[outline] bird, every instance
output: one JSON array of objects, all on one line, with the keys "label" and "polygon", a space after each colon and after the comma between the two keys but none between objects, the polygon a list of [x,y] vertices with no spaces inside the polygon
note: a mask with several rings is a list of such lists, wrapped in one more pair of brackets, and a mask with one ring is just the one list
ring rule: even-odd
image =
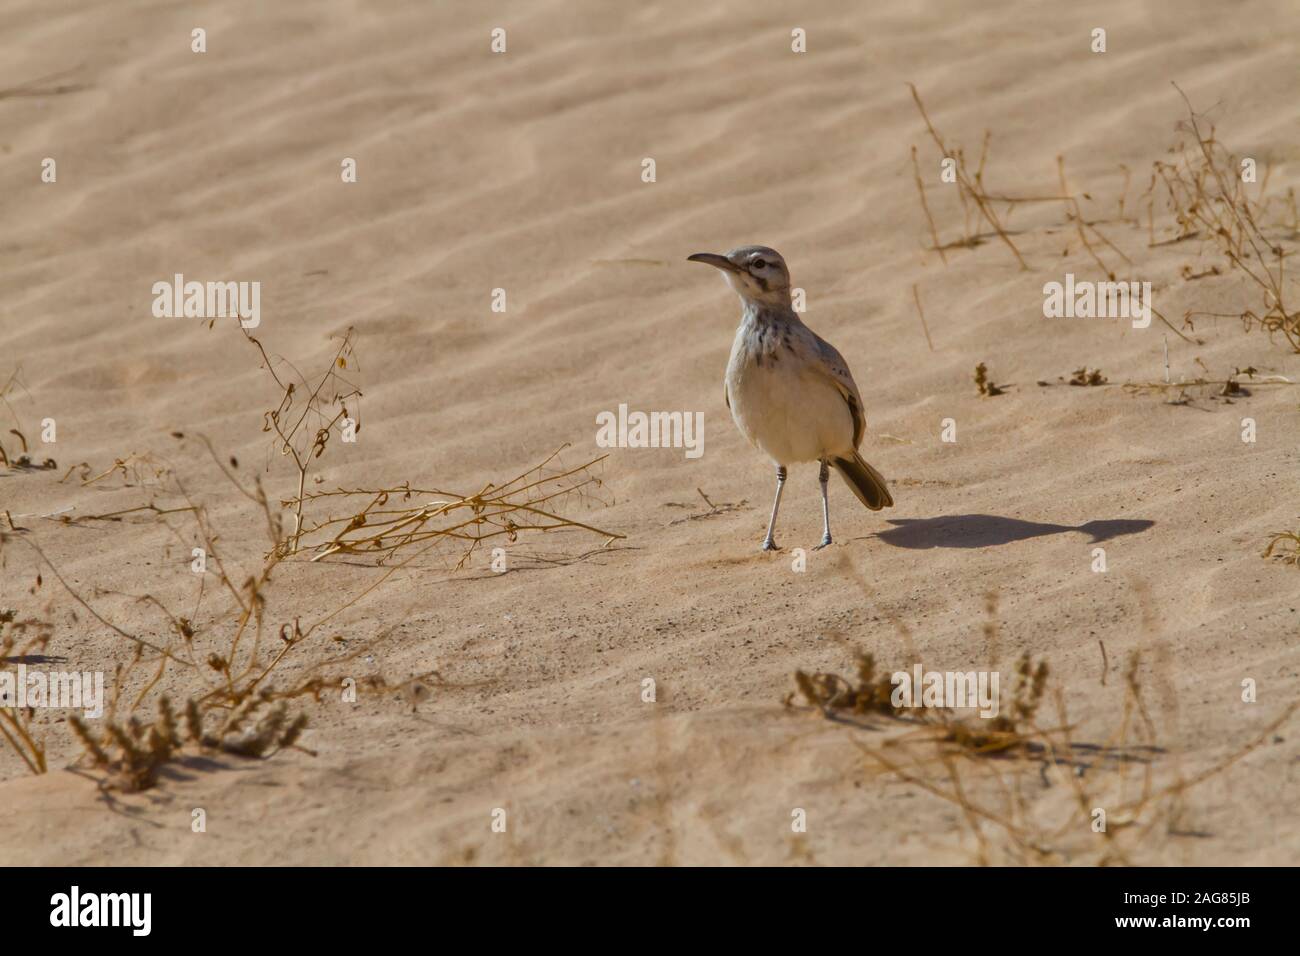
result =
[{"label": "bird", "polygon": [[861,503],[874,512],[895,504],[883,476],[857,452],[864,436],[866,420],[863,399],[842,354],[805,325],[792,306],[790,276],[783,256],[767,246],[750,245],[737,248],[725,254],[695,253],[686,259],[716,267],[741,300],[742,312],[724,379],[724,397],[739,432],[775,463],[777,487],[762,551],[780,551],[773,537],[788,465],[818,461],[825,533],[815,551],[832,544],[828,496],[829,469],[836,469]]}]

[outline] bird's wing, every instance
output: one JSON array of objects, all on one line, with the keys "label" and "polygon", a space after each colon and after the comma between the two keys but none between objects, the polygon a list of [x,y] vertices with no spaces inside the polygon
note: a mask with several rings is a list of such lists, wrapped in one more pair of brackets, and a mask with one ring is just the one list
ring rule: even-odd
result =
[{"label": "bird's wing", "polygon": [[812,353],[810,365],[819,373],[823,375],[840,391],[850,408],[854,427],[854,448],[860,445],[865,433],[865,408],[860,393],[847,364],[843,357],[834,346],[819,337],[816,333],[804,326],[805,337],[800,337]]}]

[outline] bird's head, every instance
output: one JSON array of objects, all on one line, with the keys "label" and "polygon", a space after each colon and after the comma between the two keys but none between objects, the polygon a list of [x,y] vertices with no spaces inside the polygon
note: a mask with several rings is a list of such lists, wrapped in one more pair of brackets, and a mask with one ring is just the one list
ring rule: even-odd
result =
[{"label": "bird's head", "polygon": [[719,269],[728,283],[744,301],[769,306],[789,306],[791,301],[790,279],[788,269],[781,255],[771,248],[760,246],[744,246],[732,250],[724,255],[709,253],[697,253],[688,257],[688,261],[701,262]]}]

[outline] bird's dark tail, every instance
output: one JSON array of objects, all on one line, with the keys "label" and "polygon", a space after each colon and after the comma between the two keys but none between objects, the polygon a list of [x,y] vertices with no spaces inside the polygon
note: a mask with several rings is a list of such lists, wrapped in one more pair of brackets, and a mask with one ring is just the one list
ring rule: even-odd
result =
[{"label": "bird's dark tail", "polygon": [[857,497],[868,509],[876,511],[893,506],[894,502],[883,477],[878,471],[855,452],[852,459],[839,458],[832,460],[831,464],[841,475]]}]

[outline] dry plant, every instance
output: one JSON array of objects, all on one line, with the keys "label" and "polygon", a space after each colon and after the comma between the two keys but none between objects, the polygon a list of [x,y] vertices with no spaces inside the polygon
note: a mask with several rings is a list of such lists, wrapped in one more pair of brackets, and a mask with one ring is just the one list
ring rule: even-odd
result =
[{"label": "dry plant", "polygon": [[[1253,366],[1237,367],[1223,378],[1210,378],[1205,376],[1169,381],[1129,382],[1123,384],[1123,390],[1131,395],[1154,394],[1174,392],[1178,393],[1172,404],[1189,404],[1196,395],[1203,395],[1207,389],[1213,389],[1212,396],[1223,398],[1230,402],[1232,398],[1251,395],[1250,389],[1257,387],[1289,387],[1298,384],[1285,376],[1275,375],[1261,375],[1258,369]],[[1209,370],[1202,364],[1202,368],[1209,374]]]},{"label": "dry plant", "polygon": [[934,348],[927,322],[926,321],[920,298],[919,291],[917,284],[913,283],[912,288],[913,298],[918,317],[920,321],[929,351],[933,352]]},{"label": "dry plant", "polygon": [[[301,515],[304,504],[325,502],[342,507],[343,514],[331,514],[303,527],[291,550],[314,550],[313,562],[336,554],[363,555],[383,565],[399,553],[417,556],[444,543],[456,543],[461,551],[455,567],[462,569],[479,546],[498,537],[512,544],[522,533],[573,530],[590,532],[603,538],[605,546],[622,536],[561,515],[556,507],[570,497],[583,497],[602,483],[591,471],[608,456],[600,456],[573,468],[554,465],[567,444],[546,457],[543,461],[499,485],[488,482],[475,494],[412,486],[409,482],[385,487],[314,491],[282,502]],[[420,504],[409,504],[414,499],[432,499]]]},{"label": "dry plant", "polygon": [[[1292,279],[1284,273],[1285,258],[1290,254],[1282,245],[1282,238],[1295,238],[1300,231],[1294,186],[1280,200],[1285,215],[1268,227],[1283,235],[1272,240],[1263,226],[1278,198],[1267,196],[1271,170],[1266,170],[1253,198],[1240,171],[1244,161],[1218,141],[1215,126],[1198,115],[1184,92],[1175,85],[1188,110],[1188,118],[1178,128],[1194,138],[1194,147],[1181,142],[1169,151],[1179,157],[1173,162],[1156,161],[1146,193],[1150,247],[1196,239],[1214,242],[1227,261],[1227,271],[1235,270],[1258,289],[1263,301],[1258,311],[1249,308],[1235,314],[1188,311],[1183,320],[1190,326],[1195,316],[1239,317],[1247,331],[1259,326],[1273,336],[1282,335],[1293,351],[1300,351],[1300,314],[1283,305]],[[1213,387],[1215,396],[1231,402],[1234,397],[1249,394],[1240,380],[1244,375],[1252,386],[1292,386],[1297,383],[1281,375],[1258,376],[1258,369],[1248,365],[1221,379],[1202,377],[1177,381],[1126,383],[1123,389],[1130,394],[1177,392],[1169,404],[1190,405],[1196,393]],[[1261,556],[1300,566],[1300,531],[1273,532]],[[1172,238],[1156,241],[1154,210],[1158,186],[1162,188],[1166,206],[1173,214],[1178,231]],[[1181,274],[1188,281],[1225,274],[1217,265],[1197,272],[1185,264]]]},{"label": "dry plant", "polygon": [[[131,596],[154,620],[132,631],[112,621],[68,581],[27,529],[0,525],[0,547],[12,540],[28,546],[80,609],[133,648],[129,662],[117,665],[105,718],[90,725],[75,716],[69,722],[91,766],[104,775],[102,786],[133,791],[153,786],[165,766],[189,749],[261,758],[298,745],[308,717],[293,704],[339,686],[355,661],[374,652],[396,628],[357,643],[329,633],[329,624],[416,557],[446,540],[466,543],[462,564],[478,543],[501,533],[511,540],[523,530],[595,529],[557,514],[556,502],[600,482],[583,467],[560,469],[551,466],[558,453],[503,485],[488,484],[476,495],[461,496],[405,485],[373,491],[308,492],[309,474],[336,430],[359,426],[351,411],[361,391],[342,374],[354,365],[354,336],[350,328],[341,338],[326,370],[310,379],[286,380],[259,341],[244,332],[279,391],[277,405],[263,415],[263,431],[272,434],[272,454],[290,461],[298,493],[281,501],[291,516],[287,526],[259,476],[242,480],[237,459],[220,455],[205,436],[197,436],[215,468],[236,489],[270,540],[268,550],[231,545],[173,469],[149,455],[127,454],[100,471],[83,462],[66,471],[65,483],[76,473],[82,487],[118,479],[124,487],[148,490],[148,502],[110,512],[57,517],[65,526],[144,520],[160,522],[187,550],[196,543],[206,556],[207,570],[197,580],[193,611],[175,611],[154,593]],[[304,550],[304,535],[315,535],[318,557],[355,548],[386,559],[410,545],[422,544],[336,607],[316,609],[315,621],[274,614],[273,582],[282,564]],[[33,772],[45,771],[44,747],[33,739],[25,716],[0,709],[0,731]],[[156,716],[144,721],[137,714],[170,669],[187,671],[197,685],[181,707],[183,732],[169,697],[159,696]],[[473,686],[446,681],[436,669],[395,683],[373,674],[358,681],[379,693],[419,699],[431,685],[453,689]],[[340,525],[328,518],[312,523],[304,510],[312,502],[365,495],[367,505]],[[51,631],[6,613],[3,649],[24,649],[48,641]],[[419,495],[444,498],[398,518],[386,501]],[[209,581],[215,577],[221,596],[213,609],[201,614]],[[282,664],[295,656],[294,677],[284,681]],[[315,656],[303,662],[300,648],[315,646]]]},{"label": "dry plant", "polygon": [[[59,483],[66,483],[76,471],[79,487],[86,487],[117,478],[122,482],[122,487],[152,487],[161,488],[169,474],[169,468],[151,455],[132,453],[117,459],[107,468],[97,471],[87,462],[80,462],[69,467]],[[178,433],[174,433],[174,437],[183,437]]]},{"label": "dry plant", "polygon": [[946,244],[942,242],[928,204],[915,145],[911,150],[914,178],[933,241],[933,247],[947,264],[946,248],[963,247],[972,248],[983,240],[972,224],[981,219],[1009,249],[1023,270],[1028,270],[1028,266],[1018,249],[1010,238],[995,208],[995,201],[1011,205],[1021,202],[1055,201],[1057,197],[1023,198],[988,195],[984,188],[983,177],[991,134],[986,130],[978,164],[973,173],[968,167],[964,150],[959,147],[951,149],[931,121],[915,86],[908,83],[912,98],[942,159],[953,161],[952,170],[963,210],[964,223],[961,238]]},{"label": "dry plant", "polygon": [[[1075,741],[1061,688],[1050,694],[1057,711],[1056,727],[1043,728],[1036,717],[1047,690],[1049,669],[1044,661],[1035,667],[1026,653],[1017,664],[1017,681],[1009,714],[985,721],[958,719],[942,708],[913,709],[893,707],[889,675],[877,673],[872,655],[857,653],[858,673],[856,683],[834,674],[795,672],[797,693],[819,715],[862,728],[854,716],[876,714],[917,725],[918,730],[875,747],[859,740],[853,741],[872,767],[958,807],[978,849],[975,857],[980,864],[1042,865],[1081,862],[1132,865],[1139,845],[1161,827],[1176,834],[1187,792],[1229,768],[1268,739],[1294,715],[1300,704],[1293,704],[1243,746],[1189,779],[1178,773],[1174,782],[1157,787],[1151,760],[1166,751],[1157,744],[1156,728],[1144,698],[1140,652],[1133,652],[1125,672],[1124,699],[1117,728],[1102,744]],[[1060,784],[1068,796],[1064,818],[1045,823],[1034,816],[1025,793],[1023,768],[1034,767],[1044,788]],[[1003,799],[1001,807],[975,799],[976,783],[993,783]],[[1091,858],[1080,847],[1080,835],[1101,837]],[[1140,772],[1135,795],[1124,770],[1136,766]],[[1116,770],[1091,789],[1088,774]],[[1105,827],[1097,831],[1098,810],[1104,810]],[[784,702],[794,708],[794,692]]]},{"label": "dry plant", "polygon": [[1048,667],[1042,660],[1035,666],[1027,652],[1017,663],[1015,688],[1008,711],[992,718],[975,720],[959,718],[948,708],[938,707],[917,708],[894,704],[892,672],[879,672],[873,655],[857,650],[855,657],[857,667],[856,681],[828,672],[808,673],[795,671],[796,690],[787,695],[783,702],[787,708],[795,707],[796,692],[807,706],[817,708],[826,717],[880,715],[919,725],[936,742],[957,745],[975,754],[1001,753],[1028,747],[1031,743],[1028,728],[1037,711],[1046,686]]},{"label": "dry plant", "polygon": [[[673,526],[692,521],[703,520],[724,514],[744,509],[749,505],[746,498],[737,503],[729,502],[714,503],[698,486],[697,491],[709,510],[690,514],[669,523]],[[691,504],[679,502],[666,502],[664,507],[683,508],[695,507]]]},{"label": "dry plant", "polygon": [[[1259,291],[1259,305],[1235,313],[1187,312],[1184,319],[1189,325],[1196,316],[1240,318],[1247,331],[1258,326],[1273,336],[1281,335],[1293,351],[1300,352],[1300,312],[1287,302],[1295,279],[1285,273],[1285,259],[1291,254],[1282,244],[1284,238],[1295,239],[1298,228],[1295,190],[1291,187],[1279,203],[1290,218],[1264,225],[1278,197],[1267,197],[1270,170],[1266,170],[1252,198],[1243,174],[1243,158],[1232,153],[1217,139],[1216,127],[1196,112],[1187,96],[1175,85],[1188,110],[1188,120],[1179,124],[1180,130],[1191,135],[1193,144],[1179,143],[1169,151],[1178,157],[1173,162],[1155,161],[1147,193],[1149,241],[1151,247],[1195,239],[1212,242],[1227,261],[1228,271],[1234,270]],[[1175,218],[1177,231],[1174,237],[1157,242],[1153,210],[1158,195]],[[1217,267],[1193,274],[1188,266],[1182,273],[1188,280],[1219,274]]]},{"label": "dry plant", "polygon": [[[17,609],[0,607],[0,665],[22,661],[35,655],[40,655],[46,648],[53,633],[53,627],[48,621],[19,617]],[[0,732],[6,744],[17,753],[32,773],[43,773],[47,769],[44,742],[36,739],[31,722],[32,709],[0,705]]]},{"label": "dry plant", "polygon": [[1262,554],[1264,558],[1275,558],[1286,564],[1300,568],[1300,531],[1284,531],[1270,533],[1270,540]]},{"label": "dry plant", "polygon": [[[288,720],[286,705],[282,702],[266,710],[255,726],[238,736],[233,736],[239,725],[217,734],[205,732],[202,707],[193,699],[188,702],[185,715],[185,736],[181,734],[168,697],[162,696],[158,704],[158,715],[152,724],[146,724],[133,714],[123,721],[109,719],[97,735],[78,716],[69,717],[69,724],[82,745],[93,767],[106,775],[105,786],[129,792],[135,792],[155,786],[164,765],[178,758],[188,741],[198,751],[218,749],[224,752],[250,758],[268,756],[288,747],[294,747],[307,722],[305,713]],[[240,710],[230,715],[226,723],[249,717],[266,701],[251,697]]]},{"label": "dry plant", "polygon": [[[106,787],[134,791],[154,785],[163,766],[178,757],[186,745],[254,758],[295,746],[308,720],[303,713],[289,714],[288,702],[340,685],[336,667],[370,651],[374,642],[363,644],[345,655],[310,663],[289,683],[276,685],[273,674],[286,658],[357,598],[306,626],[297,618],[274,623],[267,618],[272,575],[281,559],[275,538],[258,571],[246,574],[227,558],[206,512],[173,474],[168,487],[185,505],[163,508],[154,503],[120,512],[62,520],[70,524],[122,520],[125,514],[145,513],[188,544],[197,540],[210,560],[220,587],[229,601],[206,615],[175,613],[153,593],[134,597],[156,620],[145,629],[129,630],[108,619],[87,597],[70,583],[39,544],[25,536],[6,534],[31,549],[78,606],[134,649],[128,664],[116,666],[107,713],[91,725],[74,716],[68,720],[92,767],[104,773]],[[200,685],[184,703],[185,735],[179,733],[169,699],[159,699],[157,719],[146,723],[137,716],[139,708],[162,681],[169,667],[189,672]],[[268,528],[278,527],[259,482],[249,489],[227,471],[227,476],[260,507]],[[167,515],[186,514],[193,526],[187,529],[168,524]],[[196,583],[195,609],[202,605],[206,574]],[[264,650],[273,632],[279,642]]]},{"label": "dry plant", "polygon": [[1072,386],[1094,387],[1107,384],[1107,380],[1100,369],[1090,369],[1085,366],[1073,371],[1067,383]]},{"label": "dry plant", "polygon": [[[1076,740],[1061,686],[1049,686],[1047,664],[1020,657],[1012,705],[1004,721],[955,719],[951,712],[936,708],[897,709],[890,703],[890,680],[877,671],[873,657],[856,650],[857,682],[833,675],[795,673],[796,691],[785,697],[786,708],[795,708],[796,694],[806,702],[805,710],[859,731],[881,728],[861,718],[878,715],[916,729],[875,746],[856,738],[854,743],[875,773],[893,777],[956,806],[977,846],[977,863],[1050,864],[1068,863],[1131,864],[1144,841],[1160,830],[1173,837],[1187,833],[1182,821],[1188,792],[1221,774],[1270,739],[1300,710],[1300,702],[1291,704],[1243,744],[1200,772],[1184,776],[1178,751],[1161,747],[1143,681],[1143,652],[1132,651],[1123,674],[1123,699],[1115,728],[1101,744]],[[1178,708],[1177,691],[1165,672],[1172,658],[1166,646],[1156,641],[1154,677],[1166,727],[1175,726]],[[998,663],[998,594],[985,596],[984,638],[992,670]],[[1141,583],[1137,589],[1143,634],[1154,639],[1159,623],[1148,588]],[[900,638],[904,659],[920,661],[906,623],[882,607]],[[837,565],[875,605],[881,606],[868,580],[843,559]],[[1156,757],[1172,756],[1171,782],[1157,786],[1153,765]],[[1038,715],[1043,700],[1056,704],[1055,727],[1042,727]],[[1065,805],[1029,798],[1032,784],[1040,798],[1056,785]],[[975,798],[991,788],[1001,797],[1001,804]],[[1105,810],[1105,827],[1096,831],[1097,809]],[[828,635],[850,650],[841,634]],[[1105,645],[1100,645],[1104,666],[1108,666]]]},{"label": "dry plant", "polygon": [[[1138,197],[1147,199],[1149,246],[1164,245],[1155,239],[1154,209],[1157,185],[1163,184],[1181,231],[1170,243],[1198,236],[1218,238],[1232,266],[1242,269],[1264,291],[1264,302],[1259,311],[1247,310],[1233,316],[1284,336],[1300,351],[1300,332],[1296,314],[1283,306],[1283,251],[1280,244],[1268,241],[1257,223],[1272,200],[1264,199],[1264,183],[1256,200],[1247,199],[1232,158],[1213,138],[1213,127],[1206,138],[1193,112],[1190,127],[1197,140],[1199,161],[1188,151],[1180,163],[1156,163],[1149,188]],[[1118,269],[1105,258],[1117,258],[1130,268],[1135,262],[1098,228],[1103,220],[1086,218],[1078,199],[1091,200],[1088,192],[1071,190],[1062,155],[1056,157],[1059,195],[1015,196],[992,193],[983,185],[991,134],[986,129],[978,164],[972,172],[961,147],[952,147],[934,125],[914,85],[908,84],[913,101],[941,158],[952,161],[952,170],[963,212],[963,225],[960,239],[943,242],[927,197],[915,145],[911,155],[915,182],[934,247],[947,265],[946,249],[978,246],[985,238],[972,227],[981,220],[1011,252],[1022,271],[1030,268],[1005,225],[1019,204],[1053,202],[1063,203],[1067,225],[1072,224],[1080,246],[1109,281],[1116,281]],[[1125,212],[1131,170],[1121,164],[1124,181],[1115,222],[1141,225]],[[1283,205],[1290,215],[1290,235],[1298,234],[1295,189],[1287,192]],[[1151,312],[1169,329],[1189,344],[1203,344],[1172,323],[1154,307]],[[1197,273],[1184,268],[1184,279],[1192,280],[1217,274],[1217,267]],[[1188,312],[1183,323],[1192,329],[1192,316],[1214,314]]]},{"label": "dry plant", "polygon": [[[22,429],[22,423],[9,397],[22,387],[20,376],[20,368],[15,368],[5,382],[0,385],[0,403],[10,426],[5,435],[0,435],[0,465],[13,470],[48,470],[57,468],[56,462],[51,458],[46,458],[38,462],[31,457],[26,436]],[[10,434],[18,445],[10,444],[13,455],[6,448],[4,443]]]},{"label": "dry plant", "polygon": [[[1095,245],[1094,241],[1108,248],[1131,266],[1133,261],[1099,231],[1096,223],[1085,218],[1077,200],[1068,188],[1064,157],[1058,154],[1057,159],[1058,176],[1062,194],[1061,200],[1066,204],[1067,221],[1074,223],[1081,245],[1087,252],[1102,273],[1112,282],[1116,279],[1116,271],[1106,264]],[[1091,198],[1084,192],[1084,198]]]},{"label": "dry plant", "polygon": [[[135,646],[128,666],[119,666],[114,675],[114,690],[105,719],[91,727],[75,717],[69,720],[93,767],[107,774],[106,786],[132,791],[153,786],[162,767],[190,745],[198,751],[216,751],[246,757],[264,757],[295,746],[308,721],[304,712],[290,713],[290,702],[309,696],[319,700],[325,690],[340,687],[353,662],[372,653],[394,632],[392,628],[351,647],[336,634],[328,647],[348,647],[347,653],[331,653],[300,666],[292,681],[276,684],[276,672],[291,654],[315,639],[319,648],[331,621],[387,579],[387,575],[306,625],[297,617],[276,622],[268,617],[274,572],[284,559],[284,538],[275,536],[280,526],[259,480],[245,486],[213,451],[213,460],[260,512],[271,537],[272,547],[262,555],[260,568],[249,575],[238,569],[245,562],[228,560],[204,507],[196,503],[176,478],[175,493],[186,503],[184,507],[160,508],[154,503],[132,511],[149,511],[160,521],[168,514],[186,513],[192,522],[192,539],[200,542],[229,601],[205,620],[174,612],[152,593],[135,599],[153,610],[167,639],[165,644],[147,640],[108,621],[64,579],[38,546],[28,541],[72,596],[99,621]],[[169,665],[189,670],[206,686],[185,701],[185,734],[179,734],[169,700],[160,698],[157,718],[151,723],[140,722],[135,712],[162,679]],[[380,693],[398,694],[428,683],[454,688],[435,670],[394,684],[375,674],[358,682]],[[127,701],[121,699],[138,668],[145,669],[144,686]],[[79,521],[121,520],[121,512],[75,519]],[[195,607],[201,603],[204,584],[201,577]],[[183,529],[168,526],[173,533],[184,539]]]},{"label": "dry plant", "polygon": [[241,331],[261,356],[262,364],[281,392],[277,407],[264,413],[262,431],[274,434],[273,451],[292,461],[297,483],[297,493],[292,500],[293,530],[277,544],[284,556],[298,551],[303,529],[303,508],[306,498],[308,475],[312,465],[325,451],[334,430],[346,426],[359,434],[361,427],[359,411],[355,420],[349,411],[348,402],[359,408],[361,393],[358,386],[343,375],[354,363],[355,334],[351,326],[342,335],[332,360],[324,371],[311,380],[299,375],[301,382],[285,381],[260,341],[241,326]]},{"label": "dry plant", "polygon": [[837,674],[826,672],[807,673],[798,669],[794,675],[796,690],[786,695],[782,703],[788,708],[793,707],[796,693],[809,705],[818,708],[829,717],[837,711],[844,711],[855,715],[878,714],[893,717],[901,717],[909,712],[907,708],[896,708],[892,701],[892,685],[889,673],[877,673],[873,655],[859,651],[855,653],[857,683]]},{"label": "dry plant", "polygon": [[[1080,243],[1105,275],[1114,281],[1116,272],[1105,263],[1098,251],[1098,247],[1106,247],[1130,265],[1132,261],[1097,229],[1097,222],[1086,219],[1068,184],[1063,156],[1056,157],[1060,194],[1044,196],[1014,196],[990,193],[985,186],[984,177],[992,132],[985,130],[979,161],[973,173],[968,166],[962,147],[951,147],[934,125],[914,85],[908,83],[912,99],[941,158],[953,162],[951,168],[963,212],[963,226],[961,239],[943,245],[927,200],[916,147],[911,150],[914,178],[935,249],[946,264],[945,248],[977,246],[983,239],[972,227],[978,216],[1012,253],[1022,270],[1029,270],[1028,264],[1008,233],[1003,216],[1008,219],[1017,205],[1031,203],[1064,203],[1067,221],[1074,224]],[[1123,220],[1123,197],[1119,214]],[[998,207],[1003,207],[1003,215],[998,214]],[[1125,172],[1127,185],[1128,170],[1120,167]]]},{"label": "dry plant", "polygon": [[1004,394],[1005,387],[996,385],[989,377],[986,363],[980,362],[974,370],[974,381],[981,396],[990,397]]},{"label": "dry plant", "polygon": [[[602,484],[591,471],[606,455],[572,468],[553,467],[563,448],[503,484],[486,483],[477,493],[465,494],[403,483],[371,488],[309,489],[309,472],[328,446],[333,431],[349,426],[359,433],[360,421],[348,409],[362,398],[359,387],[342,373],[355,366],[355,333],[350,327],[343,335],[327,370],[310,380],[299,375],[300,383],[283,379],[261,342],[244,330],[281,393],[278,405],[264,414],[263,431],[273,433],[273,450],[291,461],[296,479],[296,494],[281,499],[281,505],[291,511],[293,527],[276,545],[282,558],[312,550],[313,561],[339,554],[362,555],[383,564],[413,548],[420,554],[442,544],[456,541],[463,545],[456,567],[463,568],[479,545],[500,536],[513,543],[520,533],[569,529],[590,531],[609,541],[622,537],[558,514],[556,505]],[[305,512],[311,505],[339,506],[344,512],[312,519]],[[419,505],[407,504],[418,498],[435,499]]]}]

